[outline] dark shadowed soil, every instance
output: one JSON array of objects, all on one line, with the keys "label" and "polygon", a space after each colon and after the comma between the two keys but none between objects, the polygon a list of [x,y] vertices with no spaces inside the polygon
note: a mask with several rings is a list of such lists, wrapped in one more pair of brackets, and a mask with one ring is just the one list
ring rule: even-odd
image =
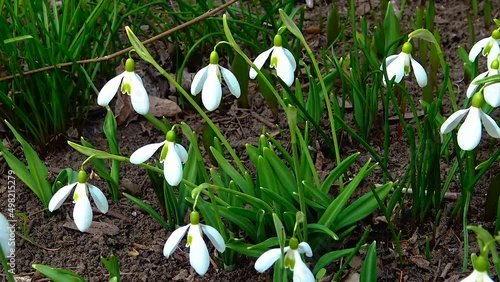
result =
[{"label": "dark shadowed soil", "polygon": [[[163,246],[170,233],[164,229],[152,218],[125,198],[110,203],[109,213],[103,215],[94,209],[94,221],[101,225],[93,225],[93,234],[80,232],[72,227],[72,214],[73,206],[69,201],[48,218],[34,195],[17,178],[16,185],[16,211],[27,215],[27,229],[23,230],[21,216],[17,222],[16,276],[22,281],[48,281],[30,266],[35,263],[65,268],[78,273],[90,281],[108,281],[107,272],[100,259],[115,254],[119,259],[123,281],[272,281],[272,270],[262,275],[253,269],[254,259],[243,257],[237,259],[236,269],[231,272],[224,271],[213,261],[206,276],[199,277],[189,265],[189,250],[184,247],[184,242],[169,260],[162,255]],[[461,218],[450,217],[456,201],[453,197],[446,200],[441,219],[435,228],[432,219],[417,225],[411,224],[402,212],[401,217],[394,220],[401,232],[403,255],[401,264],[386,223],[380,220],[381,212],[364,220],[348,239],[340,244],[344,247],[353,247],[363,232],[363,228],[370,224],[373,229],[367,242],[377,240],[378,252],[378,281],[457,281],[466,275],[461,272],[463,245]],[[231,95],[224,95],[223,108],[209,114],[237,151],[243,153],[247,143],[256,144],[263,126],[276,131],[274,119],[257,90],[256,85],[250,85],[252,109],[240,109]],[[451,79],[458,97],[464,97],[467,84],[457,50],[459,45],[470,49],[467,21],[467,14],[471,8],[468,0],[445,0],[436,2],[436,24],[441,33],[442,47],[451,68]],[[122,125],[118,129],[122,154],[127,155],[143,145],[163,140],[164,136],[140,117]],[[45,162],[50,170],[50,179],[54,178],[60,170],[69,167],[77,170],[86,157],[71,149],[63,139],[49,145],[43,153]],[[129,164],[122,164],[123,191],[137,196],[157,208],[156,200],[145,170]],[[498,171],[499,165],[495,164],[477,186],[471,205],[469,223],[491,227],[492,223],[484,220],[485,195],[489,181]],[[390,160],[390,171],[397,177],[401,177],[409,162],[408,143],[397,135],[397,123],[391,129]],[[107,144],[102,133],[102,124],[105,112],[97,108],[90,115],[86,126],[77,137],[83,136],[98,148],[107,149]],[[188,110],[167,119],[172,123],[187,122],[196,132],[201,132],[203,124],[199,115]],[[358,165],[362,165],[370,156],[359,145],[345,134],[341,144],[341,152],[344,157],[360,150],[361,154]],[[330,3],[324,3],[321,11],[318,4],[306,14],[305,30],[314,30],[318,25],[319,14],[326,16]],[[7,165],[1,162],[0,196],[1,210],[7,198]],[[318,52],[326,42],[324,34],[307,33],[307,38]],[[346,270],[343,280],[359,271],[363,257],[362,253]],[[141,71],[148,85],[165,83],[155,72]],[[489,36],[490,32],[479,19],[475,23],[477,40]],[[413,18],[416,3],[408,0],[404,19]],[[320,172],[324,175],[332,168],[333,161],[326,156]],[[361,0],[357,2],[359,17],[369,8],[368,1]],[[425,257],[425,237],[432,238],[430,260]],[[409,81],[408,86],[417,101],[421,94],[416,86]],[[108,195],[105,183],[97,178],[89,181],[99,187]],[[381,172],[377,171],[368,181],[374,184],[381,183]],[[339,1],[340,13],[345,16],[348,9],[343,1]],[[162,96],[156,86],[148,86],[151,95]],[[21,148],[10,139],[15,152],[20,156]],[[449,192],[459,193],[460,187],[455,183]],[[36,244],[23,239],[22,233],[28,234]],[[288,128],[283,118],[279,118],[280,128]],[[476,245],[471,235],[471,252],[476,251]],[[334,273],[339,265],[331,265],[328,274]],[[487,153],[488,136],[481,143]],[[380,151],[382,143],[374,141],[375,149]],[[500,10],[494,5],[494,18]],[[487,155],[478,155],[479,160],[487,159]],[[213,248],[209,245],[212,255]]]}]

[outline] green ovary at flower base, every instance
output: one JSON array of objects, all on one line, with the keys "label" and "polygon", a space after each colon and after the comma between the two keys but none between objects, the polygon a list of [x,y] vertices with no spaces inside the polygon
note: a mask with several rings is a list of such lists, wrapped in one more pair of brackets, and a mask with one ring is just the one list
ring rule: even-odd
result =
[{"label": "green ovary at flower base", "polygon": [[476,261],[474,264],[474,270],[470,275],[465,278],[460,281],[462,282],[493,282],[493,280],[489,277],[488,272],[489,265],[488,260],[487,258],[481,255],[482,256],[477,257]]},{"label": "green ovary at flower base", "polygon": [[132,105],[135,111],[140,114],[143,115],[147,114],[149,110],[149,99],[141,78],[135,73],[135,63],[133,59],[130,58],[126,60],[125,71],[115,77],[106,83],[99,93],[97,103],[101,106],[107,106],[112,98],[114,97],[119,88],[123,94],[127,93],[130,97]]},{"label": "green ovary at flower base", "polygon": [[219,57],[217,52],[213,50],[210,56],[210,64],[198,71],[193,79],[191,86],[191,94],[194,96],[201,92],[203,104],[208,111],[212,111],[218,108],[219,105],[222,98],[221,78],[223,77],[231,93],[238,99],[241,94],[241,90],[238,81],[232,72],[218,64]]},{"label": "green ovary at flower base", "polygon": [[[480,79],[491,76],[500,74],[500,63],[497,57],[488,67],[488,71],[482,73],[472,80],[467,90],[467,97],[470,98],[472,97],[479,85],[474,83]],[[500,82],[495,82],[484,86],[483,91],[484,99],[487,103],[493,107],[497,107],[500,106]]]},{"label": "green ovary at flower base", "polygon": [[215,228],[200,223],[200,217],[198,211],[193,211],[190,216],[190,224],[181,227],[175,230],[170,236],[166,242],[164,248],[163,253],[168,259],[175,250],[186,233],[188,233],[187,238],[186,247],[190,247],[189,257],[191,265],[199,275],[203,275],[207,272],[210,262],[209,253],[205,242],[203,238],[203,233],[207,236],[216,249],[221,253],[225,251],[225,243],[220,233]]},{"label": "green ovary at flower base", "polygon": [[[258,69],[261,69],[264,64],[269,56],[271,57],[270,62],[270,67],[276,69],[277,76],[283,80],[288,86],[292,85],[294,81],[294,73],[296,69],[296,62],[294,57],[290,51],[282,46],[282,39],[281,35],[277,34],[274,38],[274,46],[260,54],[256,58],[253,62]],[[256,79],[257,73],[252,67],[249,72],[249,77],[252,79]]]},{"label": "green ovary at flower base", "polygon": [[[312,257],[312,250],[307,242],[301,242],[299,245],[297,238],[292,237],[288,246],[284,248],[285,258],[284,266],[293,271],[293,282],[314,282],[315,280],[314,276],[305,263],[302,261],[301,254],[304,254],[309,257]],[[257,260],[254,267],[259,272],[264,272],[268,269],[280,258],[282,253],[280,248],[274,248],[263,253]]]},{"label": "green ovary at flower base", "polygon": [[159,148],[163,146],[160,158],[160,162],[162,162],[164,167],[164,176],[166,181],[172,186],[176,186],[181,182],[183,175],[183,169],[182,165],[187,161],[188,155],[186,149],[181,145],[175,143],[176,133],[172,130],[167,133],[165,141],[146,145],[140,148],[133,153],[130,158],[130,162],[134,164],[139,164],[144,162],[152,156]]},{"label": "green ovary at flower base", "polygon": [[481,109],[485,102],[482,92],[477,92],[472,98],[472,105],[467,109],[459,110],[451,115],[442,125],[440,130],[442,134],[451,132],[463,118],[466,114],[467,116],[465,121],[458,131],[457,140],[461,149],[466,150],[473,150],[479,144],[482,134],[482,124],[483,124],[488,134],[495,138],[500,138],[500,129],[496,122]]},{"label": "green ovary at flower base", "polygon": [[10,253],[9,240],[11,232],[9,226],[10,228],[9,223],[3,214],[0,213],[0,246],[6,258]]},{"label": "green ovary at flower base", "polygon": [[[410,42],[404,42],[401,53],[387,57],[385,61],[387,74],[388,79],[390,80],[394,78],[396,83],[399,83],[403,77],[408,75],[412,66],[414,71],[417,82],[420,87],[425,87],[427,84],[427,75],[422,65],[412,58],[411,54],[412,50],[412,46]],[[385,77],[384,75],[383,80],[384,85],[386,85]],[[379,70],[383,70],[383,66],[381,66]]]},{"label": "green ovary at flower base", "polygon": [[108,203],[104,194],[99,188],[87,183],[88,177],[86,171],[80,170],[78,174],[78,181],[75,183],[68,184],[57,191],[49,202],[48,208],[51,212],[59,208],[64,202],[74,187],[75,191],[73,195],[73,200],[75,204],[73,212],[73,219],[78,229],[83,232],[87,230],[91,226],[93,214],[88,195],[89,191],[93,200],[97,207],[102,213],[106,213],[108,210]]},{"label": "green ovary at flower base", "polygon": [[482,49],[482,54],[487,57],[487,63],[488,67],[491,66],[492,62],[497,58],[500,53],[500,30],[496,28],[492,33],[490,37],[482,39],[475,44],[471,49],[469,53],[469,61],[474,62],[477,57]]}]

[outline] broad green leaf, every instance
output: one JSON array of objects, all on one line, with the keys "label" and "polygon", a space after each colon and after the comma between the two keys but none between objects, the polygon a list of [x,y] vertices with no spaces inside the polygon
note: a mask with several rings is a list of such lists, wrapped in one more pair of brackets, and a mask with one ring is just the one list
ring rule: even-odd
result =
[{"label": "broad green leaf", "polygon": [[253,187],[250,187],[244,177],[240,174],[238,172],[227,160],[226,158],[222,156],[220,152],[218,151],[213,147],[210,147],[211,151],[218,164],[221,171],[223,171],[228,174],[231,179],[235,181],[235,182],[240,188],[244,192],[252,196],[255,195],[253,189]]},{"label": "broad green leaf", "polygon": [[330,173],[326,178],[323,183],[321,187],[321,192],[325,194],[329,193],[330,189],[334,182],[338,180],[348,169],[356,160],[359,156],[360,152],[353,154],[346,158],[333,170]]},{"label": "broad green leaf", "polygon": [[50,266],[39,264],[33,264],[32,267],[50,279],[57,282],[83,282],[87,281],[84,278],[77,274],[68,270],[60,268],[55,268]]},{"label": "broad green leaf", "polygon": [[356,251],[355,248],[349,248],[351,249],[346,249],[334,251],[324,254],[317,262],[313,270],[313,273],[317,273],[320,269],[325,267],[329,265],[334,261],[343,257],[349,255],[353,252]]},{"label": "broad green leaf", "polygon": [[101,257],[101,261],[105,266],[108,271],[111,278],[112,279],[116,279],[112,281],[120,282],[120,269],[119,262],[116,256],[115,255],[111,255],[108,260],[107,258]]},{"label": "broad green leaf", "polygon": [[373,241],[368,250],[364,261],[362,265],[360,276],[360,282],[368,282],[377,281],[377,262],[376,245],[376,241]]},{"label": "broad green leaf", "polygon": [[335,240],[339,240],[339,237],[330,229],[323,225],[319,224],[312,223],[307,225],[307,229],[309,233],[320,232],[324,233],[331,237]]}]

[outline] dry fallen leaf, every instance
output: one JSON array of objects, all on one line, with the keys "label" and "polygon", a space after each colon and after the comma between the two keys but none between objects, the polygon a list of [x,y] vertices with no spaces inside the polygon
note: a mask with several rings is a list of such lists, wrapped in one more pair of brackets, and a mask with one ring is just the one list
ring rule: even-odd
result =
[{"label": "dry fallen leaf", "polygon": [[181,108],[174,102],[168,99],[161,98],[154,96],[149,96],[150,106],[149,113],[152,115],[156,117],[169,117],[174,116],[182,112]]}]

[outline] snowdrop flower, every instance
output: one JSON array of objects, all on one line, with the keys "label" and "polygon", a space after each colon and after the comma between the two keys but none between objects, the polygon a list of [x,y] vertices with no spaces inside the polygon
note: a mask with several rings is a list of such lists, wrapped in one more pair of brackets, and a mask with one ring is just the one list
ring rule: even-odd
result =
[{"label": "snowdrop flower", "polygon": [[493,281],[489,276],[487,271],[489,267],[489,264],[487,260],[484,256],[478,256],[474,265],[474,270],[470,275],[465,278],[460,281],[462,282],[493,282]]},{"label": "snowdrop flower", "polygon": [[134,72],[135,68],[135,63],[133,59],[129,58],[126,62],[124,72],[116,76],[105,84],[99,93],[97,103],[101,106],[107,106],[112,98],[115,96],[119,88],[123,94],[127,93],[130,97],[132,105],[135,111],[140,114],[143,115],[147,114],[149,110],[149,99],[141,78]]},{"label": "snowdrop flower", "polygon": [[212,51],[210,57],[210,64],[198,71],[193,79],[191,86],[191,94],[195,96],[202,91],[202,103],[208,111],[212,111],[218,108],[222,97],[221,76],[223,77],[231,93],[238,99],[241,93],[239,84],[236,78],[232,72],[218,64],[219,57],[217,51]]},{"label": "snowdrop flower", "polygon": [[469,61],[474,62],[476,58],[482,50],[483,56],[487,56],[487,63],[488,67],[492,65],[493,60],[495,60],[500,53],[500,45],[499,47],[500,39],[500,30],[498,29],[493,31],[490,37],[482,39],[475,44],[471,49],[469,53]]},{"label": "snowdrop flower", "polygon": [[500,138],[500,129],[496,122],[491,117],[484,113],[481,109],[485,102],[482,93],[478,91],[472,98],[471,108],[459,110],[451,115],[442,125],[440,130],[442,134],[448,133],[455,128],[465,115],[467,115],[465,121],[458,131],[457,140],[461,149],[466,150],[472,150],[479,144],[482,133],[482,128],[481,124],[483,124],[488,134],[495,138]]},{"label": "snowdrop flower", "polygon": [[[281,35],[277,34],[274,38],[274,46],[260,54],[253,62],[258,69],[261,69],[264,64],[269,56],[271,56],[270,63],[270,67],[276,69],[277,75],[280,78],[289,86],[293,85],[294,79],[294,72],[296,68],[296,63],[295,59],[292,54],[288,49],[282,47],[282,39]],[[250,79],[255,79],[258,73],[251,67],[249,74]]]},{"label": "snowdrop flower", "polygon": [[164,176],[166,181],[172,186],[176,186],[181,182],[183,175],[183,169],[182,165],[187,161],[188,155],[186,149],[181,145],[175,143],[176,136],[174,131],[171,130],[167,133],[165,141],[146,145],[140,148],[133,153],[130,158],[130,162],[134,164],[139,164],[144,162],[152,156],[159,148],[163,146],[161,153],[160,160],[164,167]]},{"label": "snowdrop flower", "polygon": [[225,243],[220,233],[213,227],[199,223],[199,214],[197,211],[193,211],[190,216],[190,224],[180,227],[172,233],[166,242],[164,247],[163,254],[168,258],[175,250],[186,233],[188,233],[187,238],[186,247],[190,247],[189,257],[191,265],[199,275],[204,275],[208,269],[210,260],[207,247],[202,235],[205,234],[217,250],[221,253],[225,251]]},{"label": "snowdrop flower", "polygon": [[73,219],[78,229],[83,232],[87,230],[91,226],[93,214],[88,195],[89,192],[96,206],[104,215],[108,210],[108,203],[104,194],[99,188],[87,183],[88,178],[87,174],[84,170],[80,170],[78,174],[78,181],[65,186],[58,190],[53,196],[49,203],[48,208],[51,212],[59,208],[63,203],[74,188],[73,200],[75,204],[73,211]]},{"label": "snowdrop flower", "polygon": [[[500,106],[500,82],[496,82],[487,85],[483,88],[483,92],[484,98],[487,103],[493,107],[497,107]],[[474,83],[478,80],[487,77],[500,74],[499,66],[500,64],[498,60],[499,59],[495,59],[490,66],[489,70],[479,75],[475,78],[473,80],[469,86],[467,90],[467,97],[470,98],[475,93],[477,88],[479,85]]]},{"label": "snowdrop flower", "polygon": [[[389,80],[395,78],[395,82],[398,83],[402,80],[403,76],[407,76],[410,72],[412,66],[413,67],[415,76],[417,80],[418,85],[422,88],[427,85],[427,75],[422,65],[412,58],[411,54],[412,50],[412,46],[410,42],[405,42],[402,48],[402,52],[397,55],[392,55],[386,58],[385,62],[386,66],[387,76]],[[386,85],[385,77],[384,75],[383,80],[384,85]],[[383,66],[381,66],[379,70],[383,70]]]},{"label": "snowdrop flower", "polygon": [[[315,280],[314,276],[303,261],[300,254],[305,253],[307,257],[312,257],[312,252],[311,248],[308,243],[304,242],[299,244],[297,239],[294,237],[292,237],[289,242],[289,246],[284,248],[285,256],[284,266],[289,269],[293,271],[293,282],[314,282]],[[282,254],[280,248],[276,248],[267,251],[260,256],[255,263],[255,269],[259,272],[264,272],[280,258]]]},{"label": "snowdrop flower", "polygon": [[309,8],[313,8],[314,7],[314,3],[313,0],[306,0],[306,4]]},{"label": "snowdrop flower", "polygon": [[9,238],[10,240],[11,231],[9,222],[7,220],[4,215],[0,213],[0,246],[3,252],[5,257],[7,257],[10,255]]}]

